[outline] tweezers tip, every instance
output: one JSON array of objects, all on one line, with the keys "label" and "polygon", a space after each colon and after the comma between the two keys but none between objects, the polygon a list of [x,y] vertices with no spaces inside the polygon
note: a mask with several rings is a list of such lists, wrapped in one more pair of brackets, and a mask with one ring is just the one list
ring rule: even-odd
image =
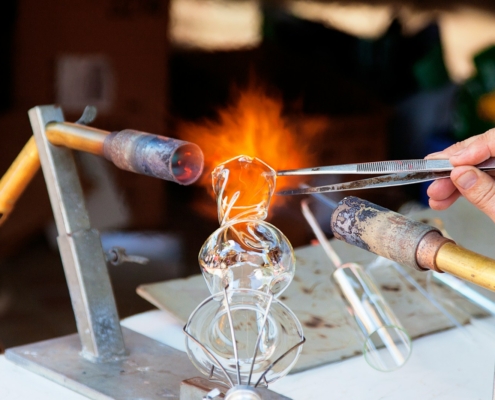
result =
[{"label": "tweezers tip", "polygon": [[285,191],[280,191],[275,193],[276,195],[280,195],[284,196],[288,195],[297,194],[297,191],[293,190],[283,190]]}]

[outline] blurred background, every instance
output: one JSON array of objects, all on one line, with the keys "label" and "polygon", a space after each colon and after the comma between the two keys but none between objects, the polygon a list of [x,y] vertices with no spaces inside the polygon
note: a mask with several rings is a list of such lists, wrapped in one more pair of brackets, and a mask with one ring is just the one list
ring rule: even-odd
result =
[{"label": "blurred background", "polygon": [[[32,133],[26,112],[35,105],[61,104],[67,121],[76,121],[87,104],[98,107],[98,116],[92,126],[111,131],[129,128],[194,141],[204,149],[206,160],[205,176],[196,184],[186,187],[119,170],[102,158],[77,153],[77,161],[93,226],[101,231],[104,249],[117,245],[151,260],[147,265],[129,264],[109,267],[121,318],[153,307],[135,294],[137,285],[200,273],[196,258],[201,245],[218,226],[215,202],[211,194],[209,173],[216,164],[253,147],[254,154],[276,168],[424,157],[429,153],[493,127],[495,119],[495,5],[488,1],[369,1],[363,2],[214,0],[2,0],[0,10],[0,175],[5,172]],[[39,172],[0,231],[0,349],[75,332],[76,328],[56,242],[56,233],[43,177]],[[275,200],[269,219],[285,233],[295,247],[308,244],[312,237],[299,211],[299,198]],[[391,209],[427,206],[426,185],[357,193],[361,196]],[[323,225],[329,211],[321,210]],[[278,184],[293,186],[298,182],[282,182]],[[281,143],[292,143],[288,152]]]}]

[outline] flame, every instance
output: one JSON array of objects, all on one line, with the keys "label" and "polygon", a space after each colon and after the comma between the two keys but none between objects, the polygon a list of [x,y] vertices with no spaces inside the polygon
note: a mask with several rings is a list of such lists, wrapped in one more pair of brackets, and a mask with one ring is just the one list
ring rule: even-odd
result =
[{"label": "flame", "polygon": [[[209,120],[202,123],[183,123],[178,127],[179,135],[182,139],[195,143],[202,149],[205,159],[205,169],[200,181],[213,195],[211,175],[212,170],[221,163],[240,155],[258,158],[276,170],[299,168],[312,165],[314,161],[310,153],[308,137],[321,130],[317,128],[307,130],[304,135],[296,133],[282,116],[283,108],[283,101],[279,98],[267,95],[263,88],[251,86],[238,92],[232,104],[218,111],[218,117],[216,121]],[[298,182],[297,178],[278,178],[276,184],[276,191],[297,186]],[[271,205],[280,205],[284,200],[284,196],[273,196]]]}]

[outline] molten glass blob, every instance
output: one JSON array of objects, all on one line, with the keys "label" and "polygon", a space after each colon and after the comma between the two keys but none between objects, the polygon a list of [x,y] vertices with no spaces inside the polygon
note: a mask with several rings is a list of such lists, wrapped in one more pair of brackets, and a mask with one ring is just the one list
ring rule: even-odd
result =
[{"label": "molten glass blob", "polygon": [[267,216],[268,208],[275,186],[276,172],[270,167],[259,159],[246,156],[239,156],[221,164],[214,169],[212,173],[212,183],[217,202],[219,221],[221,225],[232,219],[255,219],[264,220]]},{"label": "molten glass blob", "polygon": [[267,215],[269,203],[275,187],[275,171],[258,159],[245,156],[239,156],[218,166],[212,173],[214,190],[217,198],[218,212],[221,227],[208,238],[199,253],[199,262],[204,276],[211,293],[214,294],[226,287],[254,289],[279,295],[291,282],[295,272],[295,259],[291,244],[281,231],[263,220]]},{"label": "molten glass blob", "polygon": [[226,384],[256,385],[258,383],[267,384],[286,375],[297,361],[304,339],[301,325],[293,313],[284,305],[270,295],[257,291],[245,289],[238,289],[218,293],[206,299],[191,315],[185,329],[187,336],[186,342],[187,352],[192,362],[202,373]]}]

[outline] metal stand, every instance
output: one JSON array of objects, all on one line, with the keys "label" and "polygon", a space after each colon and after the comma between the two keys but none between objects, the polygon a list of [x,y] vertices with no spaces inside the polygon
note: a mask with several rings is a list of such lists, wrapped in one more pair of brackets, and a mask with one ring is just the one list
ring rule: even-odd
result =
[{"label": "metal stand", "polygon": [[45,135],[46,125],[51,122],[63,122],[64,118],[61,108],[53,106],[44,106],[31,109],[29,114],[50,199],[59,235],[57,239],[71,298],[82,347],[82,355],[89,360],[103,362],[118,359],[126,354],[116,307],[106,263],[98,231],[91,228],[76,167],[71,150],[50,144]]}]

